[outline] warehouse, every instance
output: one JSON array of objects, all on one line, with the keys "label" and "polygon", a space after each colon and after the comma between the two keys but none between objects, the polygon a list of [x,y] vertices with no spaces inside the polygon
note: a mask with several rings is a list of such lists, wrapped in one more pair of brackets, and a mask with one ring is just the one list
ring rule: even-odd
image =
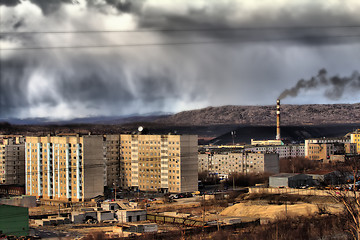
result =
[{"label": "warehouse", "polygon": [[312,177],[305,174],[295,173],[281,173],[269,177],[269,187],[284,187],[295,188],[312,184]]}]

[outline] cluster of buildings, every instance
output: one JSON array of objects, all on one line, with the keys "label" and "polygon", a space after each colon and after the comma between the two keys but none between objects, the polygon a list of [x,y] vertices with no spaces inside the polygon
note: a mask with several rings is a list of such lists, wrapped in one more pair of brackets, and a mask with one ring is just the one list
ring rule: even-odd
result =
[{"label": "cluster of buildings", "polygon": [[2,162],[0,175],[3,184],[25,184],[26,194],[50,200],[71,201],[83,201],[104,194],[104,187],[128,189],[138,191],[148,191],[171,192],[175,193],[196,191],[198,174],[197,169],[197,135],[149,135],[135,134],[129,135],[125,134],[117,135],[65,135],[36,137],[2,136]]},{"label": "cluster of buildings", "polygon": [[[25,186],[26,194],[49,200],[78,202],[87,200],[104,194],[104,189],[127,189],[133,191],[151,191],[176,193],[195,192],[198,187],[198,172],[205,172],[225,178],[232,173],[264,173],[279,174],[279,158],[285,158],[304,157],[315,161],[329,162],[334,161],[345,161],[346,157],[360,153],[360,129],[348,134],[342,138],[307,139],[304,144],[294,144],[281,139],[280,132],[280,101],[277,100],[277,121],[276,140],[251,140],[251,145],[217,146],[198,147],[198,139],[196,135],[154,135],[144,134],[140,128],[137,134],[99,135],[59,134],[55,136],[0,136],[0,184],[17,184]],[[5,189],[0,188],[0,192]]]}]

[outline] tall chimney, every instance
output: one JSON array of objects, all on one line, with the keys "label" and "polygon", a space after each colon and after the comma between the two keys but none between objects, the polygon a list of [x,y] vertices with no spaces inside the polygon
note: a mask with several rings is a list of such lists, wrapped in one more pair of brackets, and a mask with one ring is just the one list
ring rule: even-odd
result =
[{"label": "tall chimney", "polygon": [[281,139],[280,132],[280,99],[277,99],[277,111],[276,109],[277,119],[276,117],[277,121],[276,136],[276,140],[280,140]]}]

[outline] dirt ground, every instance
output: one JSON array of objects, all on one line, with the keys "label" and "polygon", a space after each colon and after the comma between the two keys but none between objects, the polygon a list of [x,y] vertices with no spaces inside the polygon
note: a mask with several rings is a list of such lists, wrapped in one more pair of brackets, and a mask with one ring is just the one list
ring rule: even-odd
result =
[{"label": "dirt ground", "polygon": [[236,204],[225,209],[220,213],[221,216],[244,217],[255,217],[262,218],[275,219],[282,216],[289,215],[308,215],[313,214],[319,212],[319,209],[322,209],[329,213],[339,213],[343,211],[342,206],[338,204],[328,204],[330,203],[322,204],[305,203],[285,204],[285,203],[280,205],[276,204],[272,204],[256,201],[251,202],[245,202]]}]

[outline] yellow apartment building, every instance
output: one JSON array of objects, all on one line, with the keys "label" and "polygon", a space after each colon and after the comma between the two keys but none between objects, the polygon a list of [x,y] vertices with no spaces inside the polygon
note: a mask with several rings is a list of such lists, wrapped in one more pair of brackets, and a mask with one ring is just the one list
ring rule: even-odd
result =
[{"label": "yellow apartment building", "polygon": [[350,134],[351,143],[355,143],[356,144],[356,148],[357,154],[360,154],[360,129],[358,129],[356,130]]},{"label": "yellow apartment building", "polygon": [[103,136],[97,136],[87,135],[83,136],[76,135],[72,136],[57,136],[35,137],[26,137],[25,151],[26,181],[26,191],[27,195],[33,195],[40,198],[67,201],[75,201],[73,202],[83,201],[91,198],[103,194],[104,184],[104,173]]}]

